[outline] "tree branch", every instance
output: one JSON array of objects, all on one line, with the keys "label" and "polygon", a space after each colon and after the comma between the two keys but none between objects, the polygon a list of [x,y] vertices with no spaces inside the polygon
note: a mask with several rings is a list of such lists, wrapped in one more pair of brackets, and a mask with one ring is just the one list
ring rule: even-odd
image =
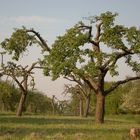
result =
[{"label": "tree branch", "polygon": [[84,26],[80,26],[77,28],[82,28],[82,30],[90,30],[88,31],[89,37],[88,35],[89,42],[96,46],[99,44],[95,41],[93,40],[92,39],[92,26],[88,26],[82,25]]},{"label": "tree branch", "polygon": [[34,62],[28,70],[28,73],[30,73],[35,67],[39,62],[35,62],[35,64]]},{"label": "tree branch", "polygon": [[40,66],[36,66],[33,68],[42,69],[46,67]]},{"label": "tree branch", "polygon": [[97,82],[90,77],[89,76],[87,77],[88,76],[84,77],[84,81],[88,84],[90,88],[94,90],[95,94],[96,93],[98,89]]},{"label": "tree branch", "polygon": [[80,86],[82,85],[77,85],[77,86],[81,92],[81,93],[85,100],[86,98],[86,93],[84,89],[83,90],[84,86],[83,88],[84,85]]},{"label": "tree branch", "polygon": [[105,95],[107,95],[114,90],[120,85],[128,82],[131,81],[140,79],[140,76],[135,76],[137,77],[130,77],[124,80],[121,80],[114,83],[112,85],[109,89],[105,90]]},{"label": "tree branch", "polygon": [[100,23],[96,24],[96,34],[94,40],[92,38],[90,42],[91,43],[93,44],[93,51],[96,52],[100,52],[100,46],[99,45],[101,33],[101,25],[103,24],[101,21]]},{"label": "tree branch", "polygon": [[63,77],[66,79],[70,81],[76,82],[77,84],[82,85],[82,81],[81,83],[80,79],[78,79],[73,75],[71,73],[70,77]]},{"label": "tree branch", "polygon": [[31,32],[34,33],[41,42],[42,43],[41,47],[49,52],[50,52],[50,48],[48,46],[46,42],[41,36],[39,33],[32,29],[28,30],[27,31],[27,32]]},{"label": "tree branch", "polygon": [[24,94],[25,90],[23,86],[22,85],[15,76],[10,76],[13,78],[20,88],[20,90],[21,88]]},{"label": "tree branch", "polygon": [[[130,51],[127,51],[123,52],[116,52],[114,57],[113,60],[115,61],[112,61],[112,57],[110,57],[110,59],[103,65],[103,69],[107,69],[106,70],[108,69],[109,71],[109,67],[111,67],[115,65],[117,63],[118,59],[119,59],[128,55],[131,54],[133,55],[134,53]],[[109,63],[113,62],[112,63],[112,64]],[[110,56],[112,56],[111,54]],[[110,65],[109,66],[109,64],[110,64]],[[108,67],[107,68],[107,66],[108,66]]]},{"label": "tree branch", "polygon": [[99,24],[96,24],[97,32],[96,30],[96,35],[94,39],[98,42],[99,42],[99,39],[101,35],[101,25],[104,23],[100,22]]}]

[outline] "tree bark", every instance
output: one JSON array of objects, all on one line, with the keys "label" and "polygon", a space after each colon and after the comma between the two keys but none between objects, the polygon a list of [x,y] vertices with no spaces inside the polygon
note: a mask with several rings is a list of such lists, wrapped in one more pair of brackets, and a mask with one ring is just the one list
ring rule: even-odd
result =
[{"label": "tree bark", "polygon": [[90,100],[90,94],[86,99],[86,101],[84,113],[84,117],[87,117],[89,112],[89,108]]},{"label": "tree bark", "polygon": [[104,95],[100,92],[96,94],[96,104],[95,117],[95,121],[96,123],[100,123],[100,124],[104,123],[104,119],[105,107],[105,95]]},{"label": "tree bark", "polygon": [[18,107],[17,114],[15,115],[19,117],[22,116],[23,110],[25,105],[26,97],[27,93],[22,93]]},{"label": "tree bark", "polygon": [[82,118],[83,114],[83,101],[84,100],[80,99],[79,105],[79,109],[80,113],[79,111],[80,114],[79,114]]},{"label": "tree bark", "polygon": [[52,115],[55,115],[55,100],[54,102],[55,97],[54,94],[51,101],[52,107]]},{"label": "tree bark", "polygon": [[5,103],[3,99],[2,100],[2,106],[1,109],[3,113],[5,110]]}]

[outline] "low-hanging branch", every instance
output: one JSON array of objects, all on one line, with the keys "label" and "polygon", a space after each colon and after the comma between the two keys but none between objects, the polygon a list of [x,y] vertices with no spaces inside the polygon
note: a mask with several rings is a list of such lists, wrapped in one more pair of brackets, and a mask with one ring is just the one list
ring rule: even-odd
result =
[{"label": "low-hanging branch", "polygon": [[[109,69],[110,65],[111,67],[115,65],[119,59],[126,56],[132,54],[130,55],[136,54],[130,51],[126,51],[124,52],[116,52],[114,55],[113,62],[112,60],[112,55],[111,55],[109,60],[106,62],[105,63],[103,66],[104,69]],[[109,63],[111,63],[112,61],[112,64]]]},{"label": "low-hanging branch", "polygon": [[131,81],[140,79],[140,76],[135,76],[137,77],[131,77],[124,79],[126,80],[121,80],[113,83],[111,87],[109,89],[105,90],[105,95],[107,95],[112,91],[118,87],[120,85],[128,82]]}]

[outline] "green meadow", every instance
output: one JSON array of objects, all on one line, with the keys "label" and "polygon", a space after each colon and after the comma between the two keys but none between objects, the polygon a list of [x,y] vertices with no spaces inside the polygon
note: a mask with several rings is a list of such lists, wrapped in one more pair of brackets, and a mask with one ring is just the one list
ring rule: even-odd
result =
[{"label": "green meadow", "polygon": [[31,116],[26,115],[20,118],[12,115],[0,115],[0,140],[130,140],[129,135],[129,129],[132,127],[140,127],[140,116],[138,115],[128,115],[106,116],[105,119],[105,123],[103,124],[96,124],[94,120],[94,118],[90,117],[86,118],[76,117],[68,117],[54,116],[29,115]]}]

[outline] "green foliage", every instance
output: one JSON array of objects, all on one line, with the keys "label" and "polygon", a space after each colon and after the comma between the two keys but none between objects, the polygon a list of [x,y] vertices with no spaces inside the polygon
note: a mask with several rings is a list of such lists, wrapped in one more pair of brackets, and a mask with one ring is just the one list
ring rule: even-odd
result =
[{"label": "green foliage", "polygon": [[121,113],[120,108],[120,104],[121,106],[122,100],[121,99],[123,94],[122,91],[122,87],[120,87],[118,88],[111,93],[111,94],[107,96],[106,101],[105,108],[106,106],[106,112],[104,113],[108,114],[112,114],[112,115],[116,114],[120,114]]},{"label": "green foliage", "polygon": [[[101,72],[101,68],[105,66],[109,62],[107,66],[109,72],[112,77],[120,75],[118,70],[117,72],[118,65],[117,61],[124,57],[127,59],[126,63],[131,67],[132,67],[133,71],[138,72],[140,68],[138,61],[134,61],[131,57],[135,52],[136,55],[140,53],[140,30],[135,27],[131,27],[129,28],[122,25],[116,25],[114,21],[118,13],[107,12],[99,15],[100,16],[95,16],[86,18],[90,20],[91,26],[87,26],[82,22],[80,22],[73,27],[67,30],[63,36],[59,36],[54,43],[51,50],[50,54],[43,59],[46,63],[44,70],[45,75],[51,75],[55,81],[60,75],[66,76],[70,76],[72,72],[74,75],[82,77],[87,75],[93,78],[93,79],[98,77]],[[94,25],[99,23],[101,24],[99,42],[103,46],[99,46],[101,49],[99,52],[95,51],[92,48],[93,44],[91,44],[91,40],[94,40],[94,36],[89,29],[92,29]],[[108,51],[102,48],[104,45],[112,50]],[[122,54],[125,52],[124,56]],[[128,60],[129,56],[129,62]]]},{"label": "green foliage", "polygon": [[118,14],[119,13],[115,13],[113,14],[112,12],[108,11],[104,13],[99,14],[101,15],[99,16],[95,16],[96,21],[102,21],[103,23],[103,29],[105,30],[109,28],[114,25],[114,22],[115,18]]},{"label": "green foliage", "polygon": [[[1,79],[0,84],[0,111],[3,112],[15,112],[17,108],[17,106],[19,102],[21,94],[18,88],[15,87],[12,83],[13,82],[7,81],[2,81]],[[31,113],[42,113],[51,114],[52,110],[51,99],[42,93],[38,91],[29,91],[29,93],[27,98],[25,108],[27,109],[24,111]]]},{"label": "green foliage", "polygon": [[[140,100],[138,99],[140,99],[139,95],[140,97],[139,90],[140,92],[139,80],[137,81],[130,82],[119,87],[115,90],[109,95],[107,96],[106,101],[106,114],[112,114],[129,113],[140,113],[140,109],[139,111],[140,105]],[[106,83],[106,88],[108,87],[110,83]]]},{"label": "green foliage", "polygon": [[140,93],[139,95],[140,87],[140,81],[138,80],[139,81],[132,82],[128,84],[126,84],[124,88],[127,88],[128,91],[126,93],[125,91],[122,97],[122,103],[120,107],[124,112],[135,113],[139,113],[140,115]]},{"label": "green foliage", "polygon": [[11,62],[7,62],[7,65],[3,64],[3,70],[6,75],[15,75],[17,77],[21,77],[25,75],[25,71],[23,67],[20,65],[15,64],[17,63]]},{"label": "green foliage", "polygon": [[48,95],[45,95],[42,93],[38,91],[29,91],[26,103],[26,110],[27,112],[36,113],[44,113],[48,114],[46,113],[50,114],[52,111],[51,99],[46,96]]},{"label": "green foliage", "polygon": [[16,109],[16,107],[18,103],[20,95],[19,92],[13,84],[9,81],[5,82],[5,81],[0,80],[0,109],[2,112],[11,111],[15,111]]},{"label": "green foliage", "polygon": [[[138,112],[139,106],[139,102],[140,104],[139,97],[139,81],[135,82],[131,82],[126,84],[122,86],[119,86],[116,90],[112,91],[112,93],[106,97],[106,101],[105,108],[106,109],[105,113],[108,114],[114,115],[115,114],[128,113],[132,112],[133,113],[140,113]],[[73,90],[71,89],[72,90],[68,92],[71,93],[71,101],[69,105],[71,106],[71,114],[75,115],[79,115],[79,107],[80,95],[78,95],[74,92],[74,88]],[[90,102],[90,115],[95,113],[95,108],[96,98],[95,94],[92,94]],[[105,89],[108,89],[112,83],[113,82],[106,82],[105,85]],[[82,98],[84,98],[83,96]]]},{"label": "green foliage", "polygon": [[130,55],[126,57],[126,61],[127,65],[131,67],[133,71],[134,71],[138,74],[140,71],[140,63],[139,65],[138,60],[134,59],[133,59]]},{"label": "green foliage", "polygon": [[70,113],[71,111],[71,114],[75,116],[79,116],[80,106],[79,107],[80,97],[77,97],[79,96],[75,93],[74,93],[72,94],[71,95],[71,101],[69,105],[71,108]]},{"label": "green foliage", "polygon": [[[93,114],[94,109],[95,108],[90,106],[95,106],[95,102],[93,101],[95,98],[93,91],[93,90],[90,89],[86,83],[83,83],[83,85],[68,86],[65,88],[67,88],[65,92],[67,93],[65,94],[69,94],[71,98],[70,101],[69,105],[70,107],[70,114],[73,115],[77,115],[75,116],[81,115],[85,115],[86,111],[87,103],[86,105],[88,98],[89,100],[89,109],[87,113],[88,114],[92,115],[91,114],[91,113]],[[80,115],[80,110],[82,110],[81,113]],[[82,102],[82,107],[81,105]]]},{"label": "green foliage", "polygon": [[78,62],[82,63],[84,60],[82,57],[84,53],[84,50],[80,50],[79,46],[83,47],[82,46],[88,41],[88,36],[86,32],[84,33],[83,33],[77,28],[81,25],[77,24],[72,28],[68,30],[64,36],[59,36],[55,42],[52,47],[52,49],[48,57],[46,57],[48,64],[47,62],[46,67],[44,71],[46,75],[48,75],[48,71],[50,68],[52,73],[53,79],[54,79],[58,78],[60,74],[65,75],[69,75],[72,71],[76,71],[77,73],[78,69],[76,67]]},{"label": "green foliage", "polygon": [[[31,64],[33,65],[29,66],[27,65],[25,66],[21,65],[14,62],[11,60],[13,59],[17,61],[18,61],[23,54],[27,49],[28,46],[32,46],[33,44],[37,43],[42,47],[43,43],[44,44],[47,46],[42,38],[39,33],[38,33],[32,29],[29,30],[24,27],[21,29],[15,29],[15,32],[12,33],[11,37],[6,39],[1,43],[1,47],[3,48],[5,53],[1,53],[2,57],[3,58],[3,56],[6,52],[7,55],[8,53],[11,58],[7,64],[4,64],[6,63],[2,62],[1,68],[0,72],[1,70],[2,75],[4,75],[8,76],[14,80],[18,86],[22,94],[21,99],[22,97],[22,96],[27,94],[28,88],[29,86],[33,88],[34,88],[35,84],[33,74],[35,73],[33,72],[32,72],[36,65],[40,65],[38,61]],[[20,100],[20,103],[17,110],[17,115],[22,115],[22,110],[25,103],[26,97],[25,100]],[[28,34],[30,33],[34,34],[32,35]],[[2,61],[4,60],[2,58]]]},{"label": "green foliage", "polygon": [[36,40],[34,36],[33,35],[29,35],[27,32],[25,27],[21,28],[23,29],[15,29],[15,33],[14,31],[10,38],[6,38],[1,44],[2,48],[6,50],[8,53],[13,55],[13,57],[12,58],[16,60],[19,60],[20,55],[27,50],[27,46],[31,46],[34,42],[35,43]]},{"label": "green foliage", "polygon": [[125,49],[126,47],[124,43],[122,38],[123,38],[126,33],[125,34],[126,30],[125,27],[124,27],[121,25],[117,25],[113,27],[106,30],[105,31],[102,35],[101,40],[101,41],[110,47],[117,50],[120,49]]},{"label": "green foliage", "polygon": [[112,12],[108,11],[104,13],[102,13],[98,16],[92,16],[85,18],[90,21],[90,24],[93,24],[99,21],[103,22],[103,29],[105,30],[109,28],[114,25],[114,22],[115,18],[118,14],[119,13],[115,13],[113,14]]},{"label": "green foliage", "polygon": [[140,44],[140,30],[136,30],[138,29],[135,27],[130,27],[127,31],[126,37],[127,37],[128,44],[133,47],[133,48],[135,52],[139,51],[140,46],[139,48]]}]

